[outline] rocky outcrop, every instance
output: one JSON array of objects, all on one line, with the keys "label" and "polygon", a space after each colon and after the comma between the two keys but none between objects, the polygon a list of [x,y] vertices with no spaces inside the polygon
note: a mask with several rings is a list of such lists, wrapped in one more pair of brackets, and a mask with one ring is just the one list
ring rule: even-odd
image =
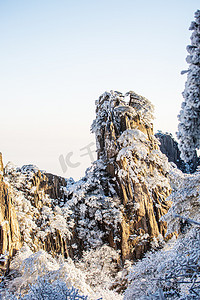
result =
[{"label": "rocky outcrop", "polygon": [[[17,215],[17,219],[5,184],[1,174],[1,199],[2,219],[8,221],[10,227],[6,245],[12,245],[11,254],[20,247],[19,239],[20,235],[17,223],[18,219],[21,234],[22,242],[30,247],[33,252],[43,248],[54,256],[58,254],[68,257],[79,259],[84,251],[99,248],[106,244],[120,252],[122,261],[128,259],[132,260],[140,258],[153,244],[158,246],[159,242],[163,240],[166,232],[166,223],[159,220],[169,210],[169,204],[166,199],[170,192],[168,177],[169,165],[166,156],[162,154],[159,148],[157,139],[153,136],[153,107],[147,99],[131,92],[125,95],[114,91],[104,93],[96,102],[96,119],[92,126],[92,131],[96,134],[97,150],[98,158],[86,172],[86,176],[77,182],[42,172],[36,166],[30,165],[19,168],[9,164],[5,167],[4,178],[8,183],[10,192]],[[2,251],[6,248],[11,246],[2,246]]]},{"label": "rocky outcrop", "polygon": [[1,273],[5,273],[8,269],[10,260],[11,258],[21,246],[21,237],[18,223],[15,210],[11,196],[9,192],[9,187],[4,181],[4,174],[2,158],[2,154],[0,152],[0,254],[6,256],[1,260],[0,267]]},{"label": "rocky outcrop", "polygon": [[160,149],[162,153],[166,155],[169,161],[175,163],[176,165],[182,172],[191,173],[195,172],[198,165],[199,165],[199,161],[196,151],[193,159],[193,160],[186,164],[181,158],[181,154],[179,148],[178,149],[178,144],[174,139],[171,134],[159,132],[155,134],[156,138],[158,138],[160,143]]},{"label": "rocky outcrop", "polygon": [[[66,180],[63,178],[49,173],[45,174],[38,170],[33,176],[30,181],[30,185],[31,189],[34,189],[34,194],[28,192],[25,197],[33,197],[32,204],[39,212],[36,224],[39,225],[41,221],[41,212],[46,205],[54,210],[57,205],[61,206],[65,200],[64,191],[61,189],[66,186]],[[64,237],[59,229],[55,229],[55,231],[48,233],[44,239],[42,239],[35,234],[34,229],[31,234],[34,247],[34,251],[42,249],[50,253],[54,256],[60,254],[66,257],[69,257],[68,248],[69,240]],[[45,203],[44,199],[46,195],[51,199],[49,203]]]},{"label": "rocky outcrop", "polygon": [[25,243],[34,251],[42,249],[50,253],[54,256],[60,254],[66,257],[69,255],[68,251],[69,237],[62,233],[61,227],[63,222],[64,226],[66,221],[63,217],[62,207],[65,201],[64,189],[67,183],[65,179],[58,176],[42,172],[36,167],[32,165],[27,165],[20,168],[15,167],[13,164],[9,163],[5,169],[5,176],[10,185],[10,187],[20,226],[22,239],[23,243]]},{"label": "rocky outcrop", "polygon": [[124,95],[118,92],[105,92],[96,102],[97,107],[96,112],[97,116],[92,126],[92,130],[96,135],[98,159],[88,171],[83,179],[68,189],[68,204],[75,213],[76,219],[76,241],[79,241],[77,254],[84,250],[98,247],[105,243],[120,251],[122,260],[140,258],[150,247],[152,243],[164,237],[166,230],[166,224],[159,219],[169,210],[169,203],[164,199],[171,193],[167,175],[169,166],[166,157],[159,150],[158,141],[154,138],[152,121],[153,115],[153,107],[148,100],[132,92]]},{"label": "rocky outcrop", "polygon": [[[157,142],[154,138],[152,121],[153,117],[153,107],[149,101],[133,92],[127,93],[125,98],[121,93],[115,93],[108,94],[104,94],[97,103],[97,122],[101,121],[100,128],[96,131],[98,148],[98,157],[103,160],[106,166],[106,170],[115,181],[115,189],[123,206],[123,219],[121,223],[121,249],[123,258],[140,258],[143,253],[147,250],[151,241],[160,235],[164,236],[166,231],[166,224],[160,221],[161,216],[167,212],[169,205],[165,200],[170,192],[170,188],[167,177],[168,169],[166,158],[160,153]],[[104,116],[102,121],[102,114]]]}]

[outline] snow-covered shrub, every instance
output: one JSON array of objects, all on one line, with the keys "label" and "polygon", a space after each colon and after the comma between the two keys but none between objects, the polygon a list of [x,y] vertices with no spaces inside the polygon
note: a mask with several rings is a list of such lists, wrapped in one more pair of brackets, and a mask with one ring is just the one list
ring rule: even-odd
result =
[{"label": "snow-covered shrub", "polygon": [[124,263],[122,268],[119,252],[106,245],[103,246],[95,250],[84,251],[82,258],[76,265],[85,275],[86,283],[90,285],[96,293],[105,299],[109,294],[111,299],[122,299],[122,293],[127,287],[127,275],[129,270],[131,266],[131,262],[127,260]]},{"label": "snow-covered shrub", "polygon": [[59,259],[54,258],[49,254],[43,250],[33,253],[28,246],[23,246],[21,250],[17,254],[14,258],[11,263],[9,276],[13,278],[5,283],[5,287],[2,292],[3,296],[6,300],[9,299],[10,292],[16,295],[20,294],[23,296],[28,293],[30,289],[30,285],[38,284],[37,283],[39,277],[44,281],[51,283],[58,281],[66,282],[65,283],[68,289],[73,286],[77,289],[83,294],[92,296],[94,293],[92,289],[86,284],[85,280],[85,276],[83,272],[77,268],[75,266],[73,262],[70,258],[65,260],[61,257],[57,258]]},{"label": "snow-covered shrub", "polygon": [[[104,300],[121,300],[122,296],[115,292],[109,289],[109,284],[114,278],[114,274],[116,274],[116,259],[118,259],[117,253],[111,248],[107,247],[88,253],[86,252],[82,261],[75,264],[70,258],[66,259],[60,256],[59,258],[54,258],[49,254],[43,250],[33,253],[28,246],[23,246],[11,262],[9,277],[12,280],[4,280],[3,286],[0,290],[2,298],[6,300],[23,299],[49,299],[47,298],[41,298],[46,293],[51,293],[55,298],[48,298],[57,300],[56,295],[56,291],[58,291],[58,295],[62,295],[62,290],[63,288],[63,293],[75,291],[73,287],[79,291],[76,299],[86,299],[85,297],[81,298],[80,295],[87,295],[88,299],[95,300],[102,298]],[[75,299],[73,298],[57,298],[60,299]],[[41,297],[39,297],[39,294],[42,289]],[[89,261],[91,262],[89,267]],[[96,276],[100,278],[95,278]],[[45,290],[45,285],[47,286]]]},{"label": "snow-covered shrub", "polygon": [[[168,230],[167,234],[176,231],[180,233],[177,239],[174,237],[166,243],[163,249],[155,252],[148,252],[142,260],[134,264],[129,275],[129,286],[125,293],[124,300],[137,299],[176,299],[196,299],[200,298],[200,288],[199,284],[200,278],[200,228],[199,224],[200,216],[200,192],[199,188],[200,184],[200,175],[198,172],[192,175],[184,174],[179,170],[172,166],[170,172],[172,192],[168,199],[173,204],[166,215],[161,218],[168,222]],[[197,225],[189,220],[193,219]]]},{"label": "snow-covered shrub", "polygon": [[32,290],[26,295],[19,300],[33,300],[37,299],[56,300],[87,300],[88,298],[89,297],[85,296],[80,295],[78,290],[73,287],[69,289],[66,285],[65,282],[58,280],[52,283],[52,284],[48,281],[47,281],[42,278],[38,278],[37,282],[29,288]]},{"label": "snow-covered shrub", "polygon": [[23,296],[20,295],[16,296],[10,293],[7,293],[7,299],[12,300],[40,300],[38,299],[47,300],[87,300],[88,296],[80,295],[78,290],[73,287],[72,288],[68,288],[65,282],[58,280],[57,280],[52,283],[47,279],[42,278],[38,277],[37,282],[34,284],[30,285],[30,289],[28,293]]},{"label": "snow-covered shrub", "polygon": [[56,281],[52,283],[42,278],[38,278],[38,279],[36,283],[30,287],[30,292],[26,295],[22,297],[19,298],[19,300],[34,300],[38,299],[51,300],[87,300],[88,298],[89,297],[80,295],[78,290],[73,287],[69,289],[68,287],[67,289],[66,283],[59,280]]},{"label": "snow-covered shrub", "polygon": [[175,217],[175,215],[179,215],[181,217],[192,219],[195,221],[200,222],[200,173],[197,172],[193,174],[185,174],[183,173],[175,167],[172,166],[169,171],[170,177],[170,182],[172,189],[171,193],[167,200],[172,202],[172,204],[168,212],[162,219],[168,223],[167,235],[168,234],[175,232],[179,233],[188,222],[184,222],[182,218]]},{"label": "snow-covered shrub", "polygon": [[[120,202],[112,185],[108,180],[106,172],[102,167],[101,161],[99,160],[93,163],[92,167],[87,170],[85,177],[76,183],[66,188],[66,194],[69,199],[64,206],[69,208],[73,213],[72,217],[76,219],[76,229],[78,237],[83,244],[84,249],[95,249],[103,245],[105,237],[109,235],[112,229],[116,233],[115,238],[117,239],[119,235],[119,225],[122,215],[120,209]],[[105,195],[104,185],[106,185],[110,195],[108,196]]]},{"label": "snow-covered shrub", "polygon": [[37,233],[37,237],[40,237],[43,241],[47,235],[51,233],[55,234],[57,230],[59,231],[62,238],[66,237],[69,241],[73,233],[70,230],[74,227],[74,223],[71,218],[72,211],[67,207],[61,207],[57,205],[52,209],[53,208],[44,205],[41,210],[40,219],[40,229]]},{"label": "snow-covered shrub", "polygon": [[95,250],[85,251],[80,262],[75,265],[79,268],[85,273],[86,277],[86,282],[96,291],[100,291],[104,286],[104,289],[110,289],[112,286],[115,279],[116,275],[119,270],[119,263],[120,257],[117,251],[112,248],[105,245]]},{"label": "snow-covered shrub", "polygon": [[125,293],[124,300],[147,299],[157,299],[157,297],[161,291],[166,299],[196,299],[195,294],[200,296],[200,288],[198,283],[200,279],[200,230],[195,227],[191,230],[183,237],[181,235],[176,241],[174,236],[174,239],[167,243],[163,249],[159,251],[147,253],[143,259],[135,264],[134,265],[129,275],[129,286]]}]

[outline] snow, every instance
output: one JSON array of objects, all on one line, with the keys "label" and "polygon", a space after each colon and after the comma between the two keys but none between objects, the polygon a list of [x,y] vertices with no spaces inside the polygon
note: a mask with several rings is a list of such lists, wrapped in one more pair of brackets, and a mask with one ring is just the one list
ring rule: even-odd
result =
[{"label": "snow", "polygon": [[169,234],[175,231],[179,233],[183,222],[179,219],[174,217],[176,214],[184,217],[193,219],[195,221],[200,222],[200,214],[199,216],[200,209],[200,175],[198,172],[193,174],[184,174],[176,168],[172,166],[169,173],[170,175],[170,182],[172,189],[172,194],[168,197],[168,201],[172,201],[172,205],[167,214],[163,218],[163,220],[168,222],[168,229],[167,233]]},{"label": "snow", "polygon": [[[73,220],[71,218],[72,211],[66,207],[57,207],[55,199],[52,199],[41,190],[38,190],[37,182],[33,180],[34,176],[41,172],[36,166],[30,165],[20,168],[10,163],[5,166],[5,180],[9,183],[11,194],[15,208],[21,232],[24,242],[31,247],[35,247],[33,245],[32,234],[43,242],[48,234],[54,234],[58,230],[63,238],[65,237],[70,240],[72,235],[71,231],[74,226]],[[37,200],[37,192],[41,196],[36,207],[34,196]]]},{"label": "snow", "polygon": [[131,129],[124,131],[120,137],[118,139],[119,145],[120,145],[122,149],[119,152],[117,158],[117,160],[119,160],[127,155],[128,155],[133,152],[141,159],[145,159],[148,153],[148,147],[147,138],[145,134],[140,131],[141,130],[136,129],[132,130]]},{"label": "snow", "polygon": [[[166,243],[163,242],[163,238],[152,240],[152,246],[156,251],[147,252],[142,260],[135,263],[129,273],[129,285],[127,290],[125,291],[124,300],[135,299],[159,299],[159,295],[163,295],[161,299],[197,299],[200,292],[198,283],[200,279],[199,264],[200,266],[200,229],[199,225],[200,199],[200,175],[198,172],[194,174],[184,174],[172,164],[169,171],[170,183],[172,188],[172,192],[168,199],[172,204],[167,214],[162,217],[162,221],[167,221],[168,225],[168,230],[167,234],[174,234],[175,230],[180,236],[176,239],[175,235]],[[177,218],[176,215],[183,216],[184,223],[181,218]],[[186,221],[190,221],[189,216],[192,220],[191,224]],[[195,226],[193,221],[198,221]],[[162,248],[160,249],[161,244]]]},{"label": "snow", "polygon": [[[76,264],[69,258],[64,260],[62,257],[54,258],[49,254],[43,250],[33,253],[27,245],[21,248],[17,255],[13,259],[10,267],[13,280],[7,282],[6,289],[3,289],[2,294],[4,300],[25,299],[27,300],[40,299],[43,293],[48,291],[52,298],[43,298],[46,299],[67,299],[62,295],[63,289],[67,293],[67,289],[78,290],[79,297],[68,299],[86,299],[86,295],[92,300],[100,299],[101,296],[106,300],[122,300],[122,296],[109,289],[115,281],[116,273],[116,264],[118,257],[118,255],[115,250],[107,246],[100,248],[95,251],[85,252],[82,259]],[[13,292],[16,295],[20,293],[22,297],[17,298],[13,297]],[[102,291],[102,282],[103,281],[104,288]],[[61,294],[62,298],[56,298]],[[36,292],[36,298],[33,297]],[[60,290],[60,285],[63,288]]]},{"label": "snow", "polygon": [[[200,245],[200,234],[198,225],[200,206],[200,172],[190,175],[184,174],[173,165],[168,163],[167,157],[160,152],[158,140],[148,132],[148,137],[137,127],[119,132],[120,115],[127,116],[132,120],[137,117],[143,126],[152,129],[153,107],[147,99],[132,92],[125,94],[115,91],[105,92],[96,102],[97,106],[97,119],[93,122],[92,129],[96,134],[98,151],[101,150],[99,140],[105,127],[112,123],[112,129],[118,130],[118,137],[113,141],[105,136],[105,150],[86,172],[85,177],[75,183],[72,179],[66,180],[66,186],[61,188],[66,196],[62,199],[52,199],[38,185],[37,176],[45,177],[45,173],[40,171],[36,166],[28,165],[20,168],[10,163],[5,167],[4,179],[9,185],[23,240],[23,246],[11,261],[9,279],[5,278],[0,287],[1,296],[6,300],[23,299],[27,300],[39,299],[45,295],[50,298],[62,300],[67,295],[73,299],[87,299],[98,300],[101,296],[103,300],[156,299],[196,299],[194,290],[200,293],[197,283],[200,279],[199,269]],[[166,243],[161,235],[151,240],[152,251],[145,254],[144,258],[133,263],[126,261],[122,264],[119,251],[110,247],[105,241],[113,234],[115,243],[122,243],[121,225],[123,210],[122,202],[116,192],[116,185],[118,181],[122,184],[128,179],[134,193],[133,183],[142,183],[146,185],[148,192],[153,202],[153,191],[157,188],[161,203],[164,198],[159,189],[168,190],[172,187],[172,192],[168,199],[172,205],[169,211],[161,220],[168,222],[168,234],[180,233],[178,239],[174,236]],[[55,257],[43,250],[37,251],[38,244],[35,240],[44,243],[49,234],[53,239],[58,230],[65,242],[69,243],[74,254],[74,260],[57,255]],[[108,163],[115,164],[116,173],[111,177],[106,170]],[[141,233],[138,238],[141,243],[151,237],[147,234]],[[134,202],[133,206],[136,212],[140,207],[140,203]],[[113,157],[109,156],[109,150],[113,151]],[[189,224],[190,219],[198,224]],[[134,239],[138,236],[131,235],[130,240]],[[0,259],[4,260],[6,253]],[[155,203],[157,208],[161,205]],[[195,55],[192,60],[196,61]],[[189,48],[192,54],[193,49]]]},{"label": "snow", "polygon": [[189,64],[189,68],[187,72],[187,79],[183,93],[184,100],[182,104],[182,108],[178,117],[179,119],[178,131],[177,136],[179,140],[179,148],[181,152],[181,158],[186,162],[190,162],[194,158],[196,153],[196,149],[200,149],[200,21],[199,16],[200,12],[198,9],[195,15],[195,21],[191,24],[190,28],[193,32],[191,36],[191,45],[187,46],[187,50],[189,54],[186,59],[187,63]]}]

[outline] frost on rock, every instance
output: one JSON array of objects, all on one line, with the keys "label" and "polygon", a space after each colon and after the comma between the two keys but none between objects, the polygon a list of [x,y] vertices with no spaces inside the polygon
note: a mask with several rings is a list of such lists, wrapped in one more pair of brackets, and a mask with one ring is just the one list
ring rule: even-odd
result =
[{"label": "frost on rock", "polygon": [[[40,171],[37,167],[30,165],[20,168],[15,166],[11,163],[8,163],[5,168],[5,180],[9,185],[19,224],[23,243],[27,244],[32,250],[36,250],[47,247],[49,243],[48,239],[52,236],[59,236],[59,239],[63,240],[70,240],[72,235],[72,229],[74,225],[73,221],[71,219],[72,212],[67,208],[62,206],[62,202],[57,199],[52,199],[47,192],[48,190],[48,180],[45,174]],[[55,245],[51,250],[59,253],[61,250],[61,246],[57,250]],[[54,243],[56,246],[56,241]]]},{"label": "frost on rock", "polygon": [[[4,179],[9,185],[20,228],[23,245],[21,250],[12,262],[10,274],[13,280],[3,282],[5,299],[11,299],[12,290],[15,297],[29,299],[42,290],[45,281],[50,294],[59,289],[61,284],[66,291],[74,288],[79,290],[79,294],[88,295],[90,299],[122,299],[122,293],[126,288],[128,271],[130,262],[143,257],[144,253],[153,247],[158,247],[162,246],[166,231],[166,222],[159,219],[168,211],[170,205],[165,199],[170,194],[169,175],[169,164],[165,155],[160,152],[157,139],[153,136],[153,106],[148,100],[132,91],[124,95],[116,90],[102,94],[97,101],[96,118],[92,125],[92,130],[96,136],[98,159],[87,169],[84,177],[77,182],[69,180],[40,171],[37,167],[30,165],[19,168],[10,164],[5,167],[4,174]],[[61,261],[58,255],[63,256]]]},{"label": "frost on rock", "polygon": [[[122,214],[120,210],[120,202],[114,189],[113,184],[107,180],[107,175],[104,169],[101,169],[101,165],[99,161],[94,163],[92,167],[87,171],[85,177],[73,185],[66,188],[66,194],[69,200],[66,202],[65,207],[67,207],[74,212],[72,216],[76,222],[76,228],[77,236],[81,244],[82,249],[95,249],[103,245],[110,235],[115,234],[115,241],[120,240],[120,223],[122,218]],[[81,253],[80,248],[78,248],[77,253],[79,256]],[[107,189],[107,195],[105,192]]]},{"label": "frost on rock", "polygon": [[73,216],[76,224],[75,232],[81,247],[78,247],[80,256],[80,248],[84,250],[99,247],[106,244],[121,251],[122,260],[138,258],[148,249],[152,238],[165,233],[165,223],[159,223],[160,217],[169,210],[165,200],[170,190],[169,182],[167,177],[169,166],[166,156],[160,152],[157,139],[153,136],[153,107],[149,100],[131,91],[125,94],[115,91],[110,91],[100,96],[96,103],[96,118],[92,125],[91,130],[96,134],[97,152],[98,159],[87,171],[85,177],[78,182],[66,188],[66,205],[74,212]]},{"label": "frost on rock", "polygon": [[200,176],[199,171],[191,175],[185,174],[173,166],[170,169],[170,180],[172,188],[172,192],[167,200],[173,203],[167,214],[162,217],[168,224],[168,233],[172,233],[175,231],[180,234],[177,239],[174,234],[172,239],[165,243],[163,248],[159,250],[158,245],[155,244],[157,251],[148,252],[141,261],[135,263],[129,273],[129,285],[124,297],[125,300],[134,299],[150,299],[154,300],[159,299],[172,299],[176,300],[181,299],[200,299],[200,288],[199,284],[200,280],[200,219],[199,215],[200,209]]},{"label": "frost on rock", "polygon": [[[143,97],[133,92],[129,92],[124,95],[119,92],[110,91],[112,92],[106,92],[100,96],[96,103],[96,118],[93,123],[91,128],[92,132],[94,132],[96,136],[97,146],[97,151],[99,152],[103,145],[99,144],[99,140],[101,136],[103,128],[111,126],[113,130],[120,127],[121,119],[127,116],[132,120],[137,119],[143,124],[152,127],[153,114],[154,108],[150,101]],[[106,135],[104,143],[108,142],[108,138],[112,142]]]},{"label": "frost on rock", "polygon": [[184,161],[189,163],[193,159],[196,154],[196,149],[200,149],[200,10],[197,10],[195,14],[195,21],[191,24],[190,28],[193,32],[191,36],[191,45],[187,46],[187,50],[189,54],[186,60],[189,64],[189,68],[187,74],[187,79],[183,93],[183,97],[184,99],[179,116],[178,115],[179,120],[178,131],[177,136],[179,140],[179,146],[181,153],[181,157]]}]

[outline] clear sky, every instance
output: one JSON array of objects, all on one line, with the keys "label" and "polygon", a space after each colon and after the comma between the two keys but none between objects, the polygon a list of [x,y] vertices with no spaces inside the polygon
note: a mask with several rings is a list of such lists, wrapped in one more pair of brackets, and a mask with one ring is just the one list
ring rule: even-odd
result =
[{"label": "clear sky", "polygon": [[188,29],[196,10],[200,9],[199,0],[170,0],[166,1],[130,0],[53,0],[36,0],[32,1],[22,0],[0,0],[0,146],[0,150],[3,154],[4,162],[11,161],[18,165],[29,164],[35,164],[41,169],[66,177],[80,178],[92,159],[83,148],[91,144],[90,150],[94,151],[94,138],[90,131],[90,126],[95,116],[95,100],[106,90],[117,90],[123,92],[131,90],[149,99],[155,106],[155,131],[159,129],[165,132],[170,132],[174,135],[177,130],[177,115],[180,110],[186,76],[179,73],[188,67],[185,61],[187,55],[186,47],[190,42],[191,33]]}]

